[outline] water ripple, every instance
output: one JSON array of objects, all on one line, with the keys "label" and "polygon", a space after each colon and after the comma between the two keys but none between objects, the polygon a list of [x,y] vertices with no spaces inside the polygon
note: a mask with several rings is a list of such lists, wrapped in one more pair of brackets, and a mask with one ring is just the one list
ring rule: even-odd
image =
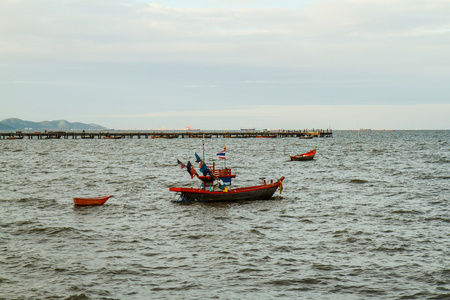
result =
[{"label": "water ripple", "polygon": [[[1,159],[0,178],[0,285],[4,299],[201,299],[385,299],[448,299],[450,294],[450,270],[446,259],[450,254],[450,209],[448,205],[449,177],[449,145],[447,132],[404,131],[391,133],[369,133],[336,132],[334,138],[305,140],[295,139],[208,139],[205,144],[207,161],[218,161],[215,154],[226,144],[229,165],[237,174],[236,185],[242,186],[259,183],[259,178],[276,179],[285,175],[284,190],[269,201],[206,204],[196,203],[173,203],[174,196],[167,189],[172,186],[198,186],[175,161],[194,162],[193,153],[201,151],[201,140],[190,139],[156,140],[151,139],[106,141],[100,140],[23,140],[18,143],[0,142]],[[72,196],[96,196],[114,194],[103,207],[73,207]],[[287,155],[316,147],[318,151],[315,161],[290,162]]]}]

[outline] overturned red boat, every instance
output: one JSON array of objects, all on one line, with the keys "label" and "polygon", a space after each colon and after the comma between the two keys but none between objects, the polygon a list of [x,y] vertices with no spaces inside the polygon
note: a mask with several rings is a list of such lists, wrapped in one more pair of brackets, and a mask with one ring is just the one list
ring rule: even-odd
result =
[{"label": "overturned red boat", "polygon": [[[198,175],[189,162],[187,166],[187,170],[191,177],[197,176],[201,181],[201,187],[197,188],[191,187],[172,187],[168,190],[179,194],[182,201],[215,202],[244,201],[249,200],[267,200],[271,198],[277,189],[279,189],[281,193],[283,187],[282,183],[285,177],[282,177],[276,181],[272,180],[269,184],[264,180],[263,184],[254,186],[235,188],[231,188],[231,180],[237,176],[231,173],[231,169],[228,168],[216,169],[214,162],[212,167],[207,167],[196,154],[197,162],[200,162],[200,169],[203,173],[203,176]],[[179,160],[178,163],[185,167]],[[222,151],[222,156],[224,151]]]},{"label": "overturned red boat", "polygon": [[316,153],[316,149],[317,147],[313,148],[315,149],[309,151],[309,152],[297,155],[291,155],[290,158],[291,161],[300,161],[313,160],[314,157]]},{"label": "overturned red boat", "polygon": [[74,205],[79,206],[84,206],[103,205],[111,196],[112,195],[108,196],[105,196],[90,198],[73,197]]}]

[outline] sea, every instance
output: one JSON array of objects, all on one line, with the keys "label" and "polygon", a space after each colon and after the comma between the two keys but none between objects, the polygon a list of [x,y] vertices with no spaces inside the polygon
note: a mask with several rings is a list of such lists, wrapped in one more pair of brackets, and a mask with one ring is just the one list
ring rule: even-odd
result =
[{"label": "sea", "polygon": [[[405,130],[401,131],[334,131],[332,137],[311,139],[283,138],[137,139],[105,140],[101,139],[17,140],[0,140],[0,299],[450,299],[450,130]],[[237,175],[232,187],[256,185],[285,176],[283,191],[276,191],[271,200],[208,204],[193,202],[180,202],[179,196],[169,191],[169,187],[196,187],[200,185],[176,162],[191,163],[198,169],[194,154],[205,155],[206,163],[229,167]],[[73,197],[93,197],[113,194],[104,206],[74,207]],[[289,156],[306,152],[317,146],[317,154],[313,161],[290,161]],[[226,161],[219,160],[216,154],[226,146]]]}]

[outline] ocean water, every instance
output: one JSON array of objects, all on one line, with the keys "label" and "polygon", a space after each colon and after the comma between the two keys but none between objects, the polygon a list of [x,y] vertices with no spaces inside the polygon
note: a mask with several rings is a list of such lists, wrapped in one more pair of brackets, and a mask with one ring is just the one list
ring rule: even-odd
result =
[{"label": "ocean water", "polygon": [[[233,183],[235,187],[259,184],[262,176],[269,180],[286,176],[282,193],[276,192],[272,200],[213,204],[173,202],[178,199],[168,188],[174,186],[199,186],[175,161],[194,162],[194,153],[202,154],[202,139],[42,140],[0,140],[0,299],[450,299],[450,131],[337,132],[332,137],[303,140],[296,138],[261,139],[232,139],[214,138],[205,140],[205,160],[221,164],[215,154],[227,146],[227,164],[237,176]],[[73,207],[72,196],[92,196],[115,195],[102,207]],[[314,161],[291,162],[288,155],[306,152],[315,146],[318,150]]]}]

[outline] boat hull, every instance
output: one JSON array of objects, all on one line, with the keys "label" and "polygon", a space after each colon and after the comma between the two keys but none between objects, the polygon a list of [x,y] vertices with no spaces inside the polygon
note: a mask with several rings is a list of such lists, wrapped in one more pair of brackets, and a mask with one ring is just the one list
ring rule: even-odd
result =
[{"label": "boat hull", "polygon": [[306,153],[298,155],[291,155],[290,158],[291,161],[302,161],[313,160],[316,153],[316,148]]},{"label": "boat hull", "polygon": [[103,205],[111,196],[103,196],[101,197],[89,198],[73,197],[74,205],[79,206],[88,206]]},{"label": "boat hull", "polygon": [[219,191],[210,191],[201,189],[193,188],[173,187],[169,189],[170,191],[177,192],[181,193],[181,198],[185,201],[212,202],[224,202],[237,201],[260,200],[267,200],[271,198],[275,192],[282,184],[284,177],[280,180],[274,183],[256,186],[239,188],[233,189],[227,192]]},{"label": "boat hull", "polygon": [[314,155],[297,155],[295,156],[290,156],[291,161],[303,161],[312,160],[314,159]]}]

